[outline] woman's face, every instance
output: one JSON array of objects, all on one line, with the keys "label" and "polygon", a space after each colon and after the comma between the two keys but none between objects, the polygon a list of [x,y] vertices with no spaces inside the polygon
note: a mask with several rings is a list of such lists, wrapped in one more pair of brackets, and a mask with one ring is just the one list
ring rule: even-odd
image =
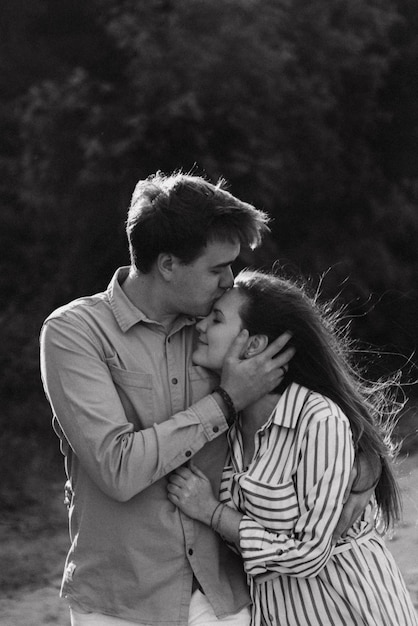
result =
[{"label": "woman's face", "polygon": [[214,305],[210,314],[198,322],[196,326],[198,333],[198,337],[197,346],[192,356],[193,362],[197,365],[205,367],[216,371],[221,371],[225,356],[234,340],[242,329],[242,321],[239,314],[240,308],[246,299],[239,291],[237,287],[233,287],[222,296]]}]

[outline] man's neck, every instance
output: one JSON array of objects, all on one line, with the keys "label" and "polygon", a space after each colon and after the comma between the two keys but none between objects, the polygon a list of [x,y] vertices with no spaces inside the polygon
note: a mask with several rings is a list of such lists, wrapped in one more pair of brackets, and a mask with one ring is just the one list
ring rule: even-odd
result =
[{"label": "man's neck", "polygon": [[128,276],[121,286],[123,291],[135,307],[139,309],[150,319],[160,323],[169,331],[178,317],[178,313],[170,310],[169,304],[164,297],[163,291],[161,286],[152,273],[148,274],[142,274],[131,267]]}]

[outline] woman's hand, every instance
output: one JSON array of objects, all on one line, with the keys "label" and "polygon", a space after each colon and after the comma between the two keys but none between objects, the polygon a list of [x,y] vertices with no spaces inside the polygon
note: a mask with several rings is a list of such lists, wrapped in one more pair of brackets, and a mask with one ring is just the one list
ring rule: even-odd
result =
[{"label": "woman's hand", "polygon": [[190,517],[209,525],[214,511],[219,502],[213,493],[212,487],[209,480],[203,472],[192,463],[187,467],[183,465],[170,475],[167,488],[169,500],[183,512]]},{"label": "woman's hand", "polygon": [[346,537],[347,533],[358,517],[360,517],[367,506],[373,494],[381,473],[382,469],[381,461],[379,457],[366,456],[363,452],[357,452],[356,459],[351,472],[349,481],[344,496],[344,506],[336,528],[333,534],[333,542],[335,543],[342,537]]}]

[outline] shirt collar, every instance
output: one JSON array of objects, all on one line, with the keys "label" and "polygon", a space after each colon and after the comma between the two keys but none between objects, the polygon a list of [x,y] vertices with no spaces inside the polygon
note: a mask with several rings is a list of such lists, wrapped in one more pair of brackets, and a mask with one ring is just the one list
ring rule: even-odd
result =
[{"label": "shirt collar", "polygon": [[[160,323],[149,318],[137,307],[129,299],[124,292],[121,285],[127,277],[130,269],[129,265],[117,269],[107,289],[107,293],[112,311],[123,333],[128,331],[131,327],[140,322],[158,324]],[[180,315],[170,332],[170,335],[187,325],[195,324],[195,318],[188,316]]]},{"label": "shirt collar", "polygon": [[266,429],[273,423],[279,426],[288,428],[295,429],[300,416],[300,414],[308,396],[310,395],[311,391],[305,387],[296,383],[291,383],[286,389],[282,395],[273,412],[271,417],[265,425]]}]

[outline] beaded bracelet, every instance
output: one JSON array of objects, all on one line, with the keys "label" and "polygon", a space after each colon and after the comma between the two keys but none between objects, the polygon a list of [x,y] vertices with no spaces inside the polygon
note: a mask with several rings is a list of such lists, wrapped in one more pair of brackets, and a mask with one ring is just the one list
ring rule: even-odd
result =
[{"label": "beaded bracelet", "polygon": [[218,393],[224,401],[227,408],[228,414],[226,421],[230,427],[237,418],[237,412],[231,397],[221,386],[217,386],[212,393]]}]

